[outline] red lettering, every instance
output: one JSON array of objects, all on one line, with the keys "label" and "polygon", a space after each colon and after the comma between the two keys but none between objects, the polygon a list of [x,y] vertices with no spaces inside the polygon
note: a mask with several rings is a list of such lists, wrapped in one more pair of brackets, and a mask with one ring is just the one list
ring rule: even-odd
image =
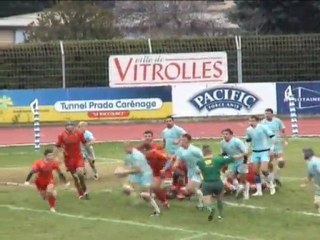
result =
[{"label": "red lettering", "polygon": [[161,71],[163,67],[162,64],[157,64],[156,62],[153,66],[153,73],[152,80],[155,81],[156,79],[156,75],[159,76],[160,80],[163,80],[164,79],[162,75],[161,77],[160,71]]},{"label": "red lettering", "polygon": [[[167,79],[172,80],[177,79],[180,74],[181,70],[179,65],[176,63],[171,63],[167,65],[165,69],[165,74],[167,78]],[[176,73],[177,71],[176,76],[173,76],[175,77],[169,75],[169,72],[173,72],[171,71],[173,70],[169,71],[169,68],[172,67],[170,66],[175,67]]]},{"label": "red lettering", "polygon": [[222,76],[223,72],[222,67],[221,69],[222,64],[222,61],[218,61],[214,63],[213,68],[215,71],[216,69],[217,74],[215,73],[212,75],[216,78],[218,78]]},{"label": "red lettering", "polygon": [[195,79],[201,79],[201,76],[196,76],[196,71],[197,73],[196,69],[197,70],[196,62],[193,62],[192,67],[192,78]]},{"label": "red lettering", "polygon": [[146,81],[147,79],[147,67],[151,65],[149,64],[141,64],[140,66],[144,69],[142,70],[143,72],[143,80]]},{"label": "red lettering", "polygon": [[139,80],[137,78],[138,70],[138,66],[136,63],[134,66],[134,74],[133,72],[134,77],[134,81],[135,81]]},{"label": "red lettering", "polygon": [[212,62],[203,62],[202,67],[202,77],[203,79],[212,77],[209,75],[207,75],[205,74],[211,70],[210,66],[207,65],[211,63]]},{"label": "red lettering", "polygon": [[191,76],[186,76],[187,72],[186,63],[183,63],[182,66],[182,79],[191,79]]},{"label": "red lettering", "polygon": [[115,58],[114,61],[116,68],[120,77],[121,81],[125,81],[124,80],[127,74],[133,60],[131,57],[126,67],[124,73],[120,63],[118,58]]}]

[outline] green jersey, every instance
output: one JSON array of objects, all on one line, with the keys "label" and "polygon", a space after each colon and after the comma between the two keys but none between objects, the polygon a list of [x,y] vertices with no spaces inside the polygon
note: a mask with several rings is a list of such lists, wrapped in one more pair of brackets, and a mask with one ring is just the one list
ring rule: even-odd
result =
[{"label": "green jersey", "polygon": [[227,164],[231,163],[236,160],[235,159],[231,157],[225,156],[217,156],[212,158],[197,162],[197,164],[202,174],[203,180],[204,182],[208,182],[221,181],[221,174],[220,172],[222,167]]}]

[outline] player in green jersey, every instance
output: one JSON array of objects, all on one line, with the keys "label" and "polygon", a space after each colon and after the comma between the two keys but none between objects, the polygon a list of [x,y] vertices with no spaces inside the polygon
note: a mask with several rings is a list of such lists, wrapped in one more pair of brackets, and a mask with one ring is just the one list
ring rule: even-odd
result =
[{"label": "player in green jersey", "polygon": [[224,156],[220,155],[210,159],[206,159],[197,162],[197,165],[200,170],[199,175],[201,172],[203,180],[202,183],[203,202],[206,208],[209,212],[208,221],[212,221],[215,213],[215,209],[213,205],[213,197],[216,197],[217,200],[218,218],[220,221],[223,217],[223,205],[222,201],[224,185],[221,179],[221,168],[226,165],[235,162],[233,161],[241,156]]}]

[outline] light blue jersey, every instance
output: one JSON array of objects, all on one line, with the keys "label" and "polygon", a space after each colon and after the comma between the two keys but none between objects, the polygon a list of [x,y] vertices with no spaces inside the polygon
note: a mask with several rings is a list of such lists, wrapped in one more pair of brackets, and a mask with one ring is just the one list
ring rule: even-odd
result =
[{"label": "light blue jersey", "polygon": [[171,128],[165,128],[162,133],[162,138],[165,142],[165,149],[168,154],[173,155],[175,154],[179,147],[179,145],[174,142],[178,140],[182,137],[182,135],[186,133],[186,131],[182,128],[176,125],[175,125]]},{"label": "light blue jersey", "polygon": [[129,175],[129,181],[132,183],[147,187],[150,186],[152,179],[152,171],[143,153],[136,149],[133,149],[131,154],[126,154],[125,159],[125,165],[131,167],[139,167],[141,171],[141,172]]},{"label": "light blue jersey", "polygon": [[[246,147],[244,143],[241,139],[234,137],[232,137],[228,142],[224,140],[221,141],[221,152],[226,154],[229,156],[233,157],[233,156],[246,153],[247,151]],[[244,164],[243,163],[244,159],[242,158],[243,159],[238,159],[238,160],[230,164],[229,163],[228,169],[234,173],[238,172],[241,173],[247,173],[247,166]]]},{"label": "light blue jersey", "polygon": [[181,147],[176,151],[176,155],[178,159],[186,162],[187,169],[188,173],[188,178],[193,181],[197,182],[201,182],[201,180],[200,176],[197,172],[198,168],[197,164],[199,161],[203,161],[204,157],[201,149],[191,144],[190,144],[188,148],[186,149],[182,147]]},{"label": "light blue jersey", "polygon": [[307,170],[309,178],[313,179],[313,181],[315,185],[315,195],[320,196],[320,158],[316,157],[312,157],[308,162],[307,160]]},{"label": "light blue jersey", "polygon": [[251,127],[247,128],[246,135],[246,142],[250,142],[252,151],[251,160],[252,162],[256,164],[260,164],[262,162],[269,162],[270,158],[269,153],[271,146],[271,140],[274,136],[274,134],[271,129],[269,129],[266,125],[260,124],[258,124],[255,128]]},{"label": "light blue jersey", "polygon": [[[85,140],[89,143],[94,141],[94,137],[93,133],[87,130],[85,130],[84,135]],[[84,159],[87,160],[90,158],[90,155],[88,151],[84,146],[85,145],[81,144],[81,148]],[[94,153],[93,146],[91,149],[93,156],[91,157],[95,158]]]},{"label": "light blue jersey", "polygon": [[281,131],[285,129],[285,125],[284,124],[279,118],[273,117],[271,121],[270,121],[266,119],[262,120],[262,124],[266,125],[268,128],[272,130],[272,131],[275,135],[275,148],[273,152],[277,154],[279,154],[283,153],[283,141],[281,137]]}]

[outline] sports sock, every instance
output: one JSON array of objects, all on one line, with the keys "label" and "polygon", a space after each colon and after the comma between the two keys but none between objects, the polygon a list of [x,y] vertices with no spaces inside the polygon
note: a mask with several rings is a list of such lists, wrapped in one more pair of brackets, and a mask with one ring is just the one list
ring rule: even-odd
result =
[{"label": "sports sock", "polygon": [[150,199],[150,203],[152,207],[153,207],[155,212],[160,213],[160,210],[158,205],[152,196]]},{"label": "sports sock", "polygon": [[274,179],[279,180],[280,178],[280,169],[277,165],[274,169],[273,173],[274,175]]},{"label": "sports sock", "polygon": [[203,194],[201,190],[199,189],[196,190],[197,197],[198,195],[199,204],[203,204]]},{"label": "sports sock", "polygon": [[223,216],[223,204],[222,200],[217,200],[217,207],[219,215],[219,216]]},{"label": "sports sock", "polygon": [[48,201],[50,208],[55,208],[55,206],[56,198],[53,196],[49,196],[48,199]]}]

